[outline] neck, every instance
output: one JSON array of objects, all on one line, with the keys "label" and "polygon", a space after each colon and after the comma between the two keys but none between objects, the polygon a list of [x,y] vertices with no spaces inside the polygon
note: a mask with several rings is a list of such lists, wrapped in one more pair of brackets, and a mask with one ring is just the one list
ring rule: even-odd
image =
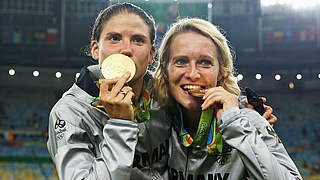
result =
[{"label": "neck", "polygon": [[140,100],[141,95],[144,82],[143,78],[142,78],[137,81],[129,84],[129,85],[132,89],[135,95],[135,97],[138,103]]},{"label": "neck", "polygon": [[199,110],[194,110],[196,111],[188,110],[183,108],[183,117],[184,127],[189,133],[192,137],[195,137],[198,127],[199,121],[200,121],[201,113],[203,111]]}]

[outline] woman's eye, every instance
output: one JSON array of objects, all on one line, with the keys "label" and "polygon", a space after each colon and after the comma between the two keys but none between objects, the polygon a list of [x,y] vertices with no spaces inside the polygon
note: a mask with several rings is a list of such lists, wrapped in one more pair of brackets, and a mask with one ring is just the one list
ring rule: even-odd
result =
[{"label": "woman's eye", "polygon": [[212,65],[211,61],[207,60],[201,60],[199,64],[205,66],[211,66]]},{"label": "woman's eye", "polygon": [[180,66],[183,65],[187,64],[188,62],[188,60],[184,59],[177,59],[175,62],[175,64]]},{"label": "woman's eye", "polygon": [[143,39],[141,38],[136,38],[132,41],[142,43],[143,41]]},{"label": "woman's eye", "polygon": [[134,40],[133,41],[137,43],[143,43],[144,42],[143,38],[134,38]]},{"label": "woman's eye", "polygon": [[120,41],[120,37],[116,35],[114,35],[109,38],[111,41]]}]

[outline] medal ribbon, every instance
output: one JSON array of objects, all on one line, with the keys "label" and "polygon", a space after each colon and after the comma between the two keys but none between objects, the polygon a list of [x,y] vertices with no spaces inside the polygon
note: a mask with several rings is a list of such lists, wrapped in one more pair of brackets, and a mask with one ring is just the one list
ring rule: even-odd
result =
[{"label": "medal ribbon", "polygon": [[135,102],[135,98],[134,101],[134,106],[133,104],[134,112],[134,117],[137,121],[139,123],[148,120],[150,120],[150,109],[149,111],[151,99],[149,93],[149,91],[147,87],[148,86],[144,86],[142,93],[141,99],[142,97],[142,102],[140,104],[136,105]]},{"label": "medal ribbon", "polygon": [[182,127],[181,123],[177,120],[175,122],[175,129],[177,133],[178,137],[178,138],[182,144],[186,147],[188,147],[192,145],[200,145],[204,140],[206,135],[209,133],[208,139],[207,140],[207,144],[206,148],[210,154],[214,154],[218,152],[222,153],[222,137],[218,129],[219,128],[216,128],[217,124],[216,123],[216,119],[213,114],[215,108],[211,107],[210,108],[204,111],[202,111],[199,123],[197,132],[195,137],[193,141],[193,139],[189,133]]}]

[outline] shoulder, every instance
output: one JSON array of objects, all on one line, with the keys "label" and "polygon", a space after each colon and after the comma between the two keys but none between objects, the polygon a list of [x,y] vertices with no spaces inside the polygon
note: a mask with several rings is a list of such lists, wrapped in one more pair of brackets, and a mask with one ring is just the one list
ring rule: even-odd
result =
[{"label": "shoulder", "polygon": [[75,91],[79,91],[75,85],[70,89],[59,99],[50,112],[50,113],[49,117],[50,121],[55,121],[56,119],[60,119],[71,122],[77,120],[77,119],[81,119],[87,116],[87,112],[88,110],[93,108],[89,102],[82,96],[78,93],[74,92]]},{"label": "shoulder", "polygon": [[240,109],[241,114],[242,114],[247,117],[249,122],[256,127],[256,128],[261,127],[269,126],[269,124],[267,120],[263,117],[256,111],[250,108],[242,108],[244,109]]}]

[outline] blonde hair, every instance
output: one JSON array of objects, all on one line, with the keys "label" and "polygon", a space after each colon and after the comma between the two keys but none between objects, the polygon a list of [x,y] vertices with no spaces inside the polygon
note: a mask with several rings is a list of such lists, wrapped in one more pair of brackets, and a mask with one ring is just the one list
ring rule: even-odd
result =
[{"label": "blonde hair", "polygon": [[171,102],[172,98],[169,92],[168,75],[167,71],[169,62],[170,54],[170,47],[173,39],[179,34],[192,31],[198,33],[207,37],[211,39],[217,47],[219,55],[218,59],[220,72],[219,72],[223,78],[219,81],[219,85],[229,92],[238,95],[240,94],[240,90],[235,78],[234,74],[233,63],[233,57],[229,46],[228,41],[225,37],[219,30],[216,26],[207,21],[201,19],[195,18],[186,18],[180,20],[171,26],[171,27],[167,32],[162,41],[159,51],[159,61],[157,69],[155,73],[154,88],[154,93],[155,99],[160,106],[164,106]]}]

